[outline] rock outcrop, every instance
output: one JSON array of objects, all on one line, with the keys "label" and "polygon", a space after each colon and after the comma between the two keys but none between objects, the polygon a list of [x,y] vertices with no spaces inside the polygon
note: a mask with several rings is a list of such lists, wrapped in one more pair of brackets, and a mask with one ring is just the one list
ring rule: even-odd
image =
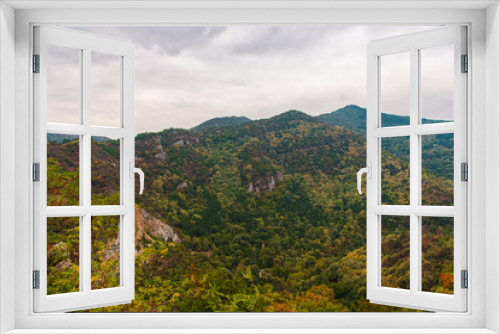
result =
[{"label": "rock outcrop", "polygon": [[153,242],[154,238],[161,237],[164,241],[169,242],[181,243],[181,240],[179,236],[172,227],[161,220],[153,216],[142,208],[136,206],[135,215],[135,221],[136,231],[135,235],[136,245],[136,250],[138,247],[141,251],[143,247],[143,241],[144,239],[149,242]]},{"label": "rock outcrop", "polygon": [[252,180],[248,185],[247,192],[253,192],[260,193],[264,192],[266,193],[270,192],[276,188],[277,182],[283,181],[284,176],[281,172],[277,171],[273,175],[269,173],[265,173],[264,175],[259,176],[255,176]]},{"label": "rock outcrop", "polygon": [[[162,144],[162,139],[160,135],[158,135],[153,137],[145,139],[143,143],[142,151],[150,151],[159,162],[166,162],[168,155]],[[136,161],[140,162],[146,159],[140,154],[145,152],[138,152],[136,149]]]},{"label": "rock outcrop", "polygon": [[187,183],[184,181],[182,181],[182,182],[178,184],[177,189],[179,189],[179,190],[187,187]]}]

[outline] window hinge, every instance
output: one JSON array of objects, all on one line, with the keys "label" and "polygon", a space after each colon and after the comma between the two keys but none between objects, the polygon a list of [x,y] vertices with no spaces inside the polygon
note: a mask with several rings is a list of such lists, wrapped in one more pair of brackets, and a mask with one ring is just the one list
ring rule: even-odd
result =
[{"label": "window hinge", "polygon": [[32,284],[33,289],[40,289],[40,271],[38,270],[34,270],[33,273],[33,286]]},{"label": "window hinge", "polygon": [[463,54],[462,56],[461,54],[461,73],[468,73],[468,55]]},{"label": "window hinge", "polygon": [[36,54],[34,54],[33,57],[33,73],[40,73],[40,55]]},{"label": "window hinge", "polygon": [[33,177],[33,181],[35,182],[39,182],[40,180],[40,164],[38,163],[34,163],[33,166],[33,171],[32,169]]},{"label": "window hinge", "polygon": [[467,289],[468,287],[468,271],[466,270],[461,270],[461,288],[463,289]]},{"label": "window hinge", "polygon": [[468,164],[466,163],[461,163],[461,181],[468,181]]}]

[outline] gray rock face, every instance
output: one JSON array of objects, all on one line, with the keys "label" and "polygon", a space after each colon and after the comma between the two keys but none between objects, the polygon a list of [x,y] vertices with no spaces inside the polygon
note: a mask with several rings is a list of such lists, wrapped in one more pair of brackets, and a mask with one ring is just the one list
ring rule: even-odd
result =
[{"label": "gray rock face", "polygon": [[180,146],[184,146],[186,143],[184,139],[179,139],[179,140],[173,143],[173,145]]},{"label": "gray rock face", "polygon": [[136,235],[135,233],[136,245],[142,250],[142,242],[143,238],[151,242],[155,239],[154,238],[160,237],[167,242],[181,243],[181,239],[171,226],[167,224],[161,220],[152,216],[152,215],[142,208],[136,207],[135,214]]},{"label": "gray rock face", "polygon": [[157,144],[154,149],[155,153],[155,158],[156,158],[162,162],[164,162],[167,158],[167,153],[168,152],[164,151],[162,144],[161,146],[161,139],[158,135],[158,137],[155,137],[154,140]]},{"label": "gray rock face", "polygon": [[167,158],[167,152],[162,150],[162,151],[155,154],[155,157],[162,162],[164,162]]},{"label": "gray rock face", "polygon": [[265,192],[266,193],[273,191],[276,188],[277,182],[283,181],[284,177],[282,173],[278,171],[273,176],[269,173],[256,177],[248,185],[247,192],[251,192],[255,191],[257,193]]},{"label": "gray rock face", "polygon": [[[146,139],[144,142],[148,148],[149,149],[154,153],[155,158],[162,162],[166,161],[166,160],[168,156],[161,143],[162,139],[160,135],[154,137]],[[145,159],[137,154],[137,151],[136,153],[136,161],[145,161]]]}]

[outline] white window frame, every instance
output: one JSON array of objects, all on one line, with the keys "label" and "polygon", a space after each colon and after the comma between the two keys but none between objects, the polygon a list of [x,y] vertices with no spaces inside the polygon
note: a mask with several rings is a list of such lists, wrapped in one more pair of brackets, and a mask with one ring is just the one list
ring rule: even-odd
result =
[{"label": "white window frame", "polygon": [[[416,332],[411,328],[419,328],[421,333],[485,333],[500,332],[500,262],[500,230],[498,224],[500,217],[500,176],[498,172],[500,161],[499,111],[500,103],[500,14],[497,1],[447,1],[419,2],[405,1],[391,2],[377,1],[348,3],[343,1],[321,2],[312,1],[282,2],[278,1],[262,2],[241,1],[233,4],[211,1],[202,3],[159,2],[120,2],[125,6],[145,7],[145,10],[125,9],[98,11],[95,7],[118,6],[112,2],[80,1],[74,4],[44,1],[9,1],[0,4],[0,25],[10,29],[0,29],[1,102],[0,107],[0,205],[2,221],[0,227],[0,286],[1,300],[0,307],[1,331],[15,329],[14,333],[37,333],[44,329],[61,329],[61,333],[76,333],[76,329],[88,329],[87,333],[105,333],[107,329],[130,333],[143,332],[147,329],[165,329],[161,332],[187,332],[180,329],[209,330],[213,332],[257,332],[310,332],[333,333],[348,329],[350,333],[395,333]],[[29,72],[32,40],[32,28],[34,24],[95,25],[195,25],[266,24],[291,25],[295,24],[412,25],[463,24],[469,27],[469,52],[471,73],[468,77],[468,103],[469,115],[468,126],[470,161],[469,201],[470,241],[468,245],[470,281],[468,292],[469,308],[468,313],[402,314],[318,314],[33,314],[31,282],[32,259],[30,255],[32,241],[32,184],[30,180],[32,148],[32,77]],[[11,174],[15,169],[15,202],[8,198],[13,193],[3,185],[14,186]],[[15,150],[10,141],[8,126],[15,127]],[[37,8],[29,10],[13,10],[10,5],[19,8]],[[9,70],[15,62],[15,72]],[[57,10],[57,6],[71,7]],[[8,209],[14,203],[15,211]],[[151,9],[146,6],[163,7]]]},{"label": "white window frame", "polygon": [[[70,311],[96,307],[129,303],[134,299],[135,285],[135,235],[135,197],[133,173],[135,157],[134,111],[134,45],[129,41],[64,28],[41,25],[34,27],[34,54],[39,54],[39,73],[33,74],[34,92],[34,162],[40,164],[39,179],[33,186],[34,216],[34,270],[39,270],[39,289],[34,289],[34,311],[39,312]],[[80,97],[80,120],[78,124],[47,123],[47,87],[48,83],[47,70],[47,45],[71,47],[80,53],[81,82]],[[47,295],[47,218],[54,217],[79,217],[79,291],[70,293]],[[71,206],[47,206],[47,133],[78,135],[80,140],[79,151],[79,200],[79,205]],[[119,127],[93,126],[91,120],[91,59],[93,51],[114,56],[119,60],[120,76]],[[119,216],[119,253],[120,285],[116,287],[91,290],[92,217]],[[101,136],[120,139],[120,205],[92,205],[91,200],[91,136]]]},{"label": "white window frame", "polygon": [[[428,310],[439,310],[464,312],[467,308],[467,290],[461,287],[461,270],[467,270],[467,182],[461,180],[460,169],[462,163],[467,163],[467,130],[466,126],[467,104],[467,74],[461,71],[461,56],[467,54],[466,26],[450,26],[372,41],[368,46],[367,59],[368,63],[367,162],[371,175],[367,180],[367,299],[374,303]],[[454,62],[453,71],[454,82],[453,99],[453,110],[454,118],[452,122],[429,124],[422,124],[421,95],[421,50],[451,44],[453,48],[453,58],[447,60]],[[453,217],[454,254],[453,258],[454,270],[454,294],[445,294],[422,291],[422,217]],[[454,176],[454,200],[452,206],[422,205],[422,162],[421,139],[423,135],[454,134],[453,164]],[[381,93],[382,57],[406,51],[409,56],[408,69],[410,73],[409,124],[404,126],[382,127]],[[382,227],[384,216],[404,216],[409,218],[410,227],[409,266],[409,289],[403,289],[386,287],[381,284],[382,263],[381,259]],[[381,202],[382,190],[381,170],[382,158],[381,140],[392,137],[407,137],[409,141],[409,162],[410,166],[409,181],[410,188],[408,205],[385,205]]]}]

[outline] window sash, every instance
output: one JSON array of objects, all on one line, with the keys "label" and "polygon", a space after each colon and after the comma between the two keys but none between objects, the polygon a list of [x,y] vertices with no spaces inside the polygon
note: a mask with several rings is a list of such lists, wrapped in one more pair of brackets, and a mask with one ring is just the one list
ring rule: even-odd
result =
[{"label": "window sash", "polygon": [[[460,72],[461,54],[466,54],[466,27],[447,27],[375,41],[368,45],[368,99],[367,122],[367,163],[372,166],[372,178],[367,180],[367,298],[373,303],[427,310],[454,311],[465,312],[467,308],[467,289],[461,289],[460,274],[462,269],[467,270],[467,183],[460,180],[460,162],[467,162],[467,125],[466,121],[467,95],[467,76]],[[454,123],[419,124],[420,108],[420,91],[419,50],[449,44],[454,44],[455,77],[454,96]],[[454,217],[454,295],[448,295],[421,291],[421,216]],[[454,133],[454,207],[424,206],[420,205],[421,191],[421,149],[420,136],[422,135]],[[409,51],[410,55],[410,126],[381,127],[380,96],[380,56]],[[382,215],[410,216],[410,290],[391,288],[381,286],[381,219]],[[387,205],[381,205],[381,139],[395,136],[410,136],[410,206]]]},{"label": "window sash", "polygon": [[[130,162],[134,162],[135,154],[134,149],[133,70],[134,47],[130,42],[58,27],[36,26],[34,30],[34,54],[40,54],[40,73],[34,74],[34,161],[40,163],[40,182],[34,183],[34,270],[40,270],[40,289],[33,289],[35,312],[71,311],[131,302],[134,297],[134,274],[135,266],[134,232],[134,180],[129,175]],[[47,48],[48,44],[73,48],[80,51],[81,82],[80,101],[80,124],[47,123]],[[47,295],[47,217],[80,217],[79,268],[79,292]],[[47,133],[69,134],[80,136],[79,164],[80,178],[80,206],[47,207]],[[120,56],[121,62],[121,107],[120,114],[121,124],[120,128],[99,127],[91,125],[90,81],[91,59],[91,52],[98,52]],[[91,275],[92,231],[91,220],[92,216],[120,215],[120,287],[91,290]],[[95,206],[91,204],[91,136],[107,136],[120,138],[120,205]]]}]

